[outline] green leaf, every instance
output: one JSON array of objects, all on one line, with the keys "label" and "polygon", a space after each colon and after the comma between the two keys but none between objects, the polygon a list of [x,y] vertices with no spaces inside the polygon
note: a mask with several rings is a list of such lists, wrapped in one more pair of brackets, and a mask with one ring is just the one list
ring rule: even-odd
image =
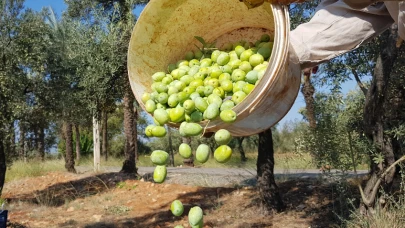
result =
[{"label": "green leaf", "polygon": [[373,156],[373,160],[375,164],[379,164],[383,162],[384,160],[384,159],[383,155],[380,154],[376,155],[374,158]]},{"label": "green leaf", "polygon": [[199,42],[203,44],[204,48],[205,46],[206,48],[207,44],[203,38],[198,36],[194,36]]}]

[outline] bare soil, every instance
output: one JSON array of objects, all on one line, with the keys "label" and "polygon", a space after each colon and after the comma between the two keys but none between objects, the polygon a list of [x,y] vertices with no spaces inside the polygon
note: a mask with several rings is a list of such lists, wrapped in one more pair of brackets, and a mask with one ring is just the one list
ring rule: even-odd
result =
[{"label": "bare soil", "polygon": [[[197,205],[204,210],[204,227],[286,227],[290,228],[299,227],[337,227],[338,221],[333,210],[339,207],[338,199],[332,185],[317,179],[294,179],[279,181],[279,186],[287,207],[285,212],[268,215],[264,214],[260,204],[258,193],[252,180],[242,180],[238,183],[225,176],[210,177],[216,180],[216,185],[222,182],[222,187],[204,187],[213,180],[197,174],[171,174],[163,185],[150,182],[150,175],[146,175],[142,178],[114,172],[96,174],[89,172],[78,174],[72,174],[64,172],[52,172],[40,177],[29,178],[6,183],[3,196],[7,201],[7,208],[9,212],[9,220],[8,227],[69,227],[76,228],[149,227],[154,228],[181,225],[189,228],[187,215],[190,208]],[[184,214],[179,217],[173,216],[170,211],[170,203],[176,199],[182,201],[185,206]]]}]

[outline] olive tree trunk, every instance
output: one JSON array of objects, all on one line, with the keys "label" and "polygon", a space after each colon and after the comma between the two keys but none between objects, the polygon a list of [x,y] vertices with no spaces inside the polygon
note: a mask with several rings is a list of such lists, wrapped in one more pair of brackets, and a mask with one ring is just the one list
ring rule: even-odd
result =
[{"label": "olive tree trunk", "polygon": [[39,126],[37,130],[37,145],[38,155],[42,162],[43,161],[45,160],[45,137],[44,128],[41,126]]},{"label": "olive tree trunk", "polygon": [[138,136],[137,128],[138,118],[138,111],[137,107],[139,107],[136,100],[134,98],[134,110],[133,114],[134,118],[133,125],[132,127],[134,136],[135,144],[135,160],[138,161],[139,159],[138,142],[137,136]]},{"label": "olive tree trunk", "polygon": [[9,142],[10,144],[10,152],[9,150],[10,157],[13,159],[15,159],[19,156],[16,153],[16,138],[14,124],[14,120],[10,125],[10,138]]},{"label": "olive tree trunk", "polygon": [[263,207],[268,214],[274,210],[278,212],[283,211],[285,208],[283,201],[274,177],[274,152],[271,127],[265,131],[259,134],[258,156],[257,161],[257,185],[262,203]]},{"label": "olive tree trunk", "polygon": [[65,122],[64,125],[64,132],[66,145],[65,158],[65,167],[67,171],[72,173],[76,173],[75,166],[74,156],[73,149],[73,139],[72,128],[72,124],[68,122]]},{"label": "olive tree trunk", "polygon": [[23,125],[22,121],[20,121],[19,126],[19,153],[19,159],[24,160],[26,163],[26,138],[25,134],[26,134],[25,130],[25,126]]},{"label": "olive tree trunk", "polygon": [[236,139],[238,143],[238,151],[240,152],[241,160],[242,162],[246,162],[247,160],[243,146],[244,145],[242,145],[245,138],[246,137],[237,137]]},{"label": "olive tree trunk", "polygon": [[101,164],[100,159],[100,127],[99,120],[93,114],[93,161],[94,171],[99,173]]},{"label": "olive tree trunk", "polygon": [[[393,90],[392,85],[398,84],[392,73],[398,56],[398,50],[396,46],[397,33],[396,29],[391,28],[382,38],[386,43],[382,45],[382,48],[378,57],[370,87],[367,92],[364,113],[364,119],[365,133],[375,147],[376,153],[370,155],[372,162],[375,154],[380,154],[383,158],[378,164],[371,162],[371,176],[366,185],[364,191],[362,204],[360,208],[363,214],[369,214],[373,212],[375,207],[375,200],[380,186],[389,191],[394,179],[395,169],[389,170],[386,175],[380,177],[387,169],[390,166],[395,162],[396,156],[400,154],[400,149],[397,141],[394,135],[387,133],[390,124],[395,123],[396,119],[405,117],[397,116],[403,106],[405,98],[400,96],[396,99],[392,99],[394,94],[400,92],[397,90]],[[405,91],[402,86],[402,93]]]},{"label": "olive tree trunk", "polygon": [[107,137],[108,131],[108,115],[106,111],[103,111],[102,114],[102,150],[101,154],[104,156],[104,160],[107,161],[108,161],[108,141]]},{"label": "olive tree trunk", "polygon": [[4,186],[7,167],[6,164],[6,160],[4,142],[4,135],[0,128],[0,197]]},{"label": "olive tree trunk", "polygon": [[120,172],[127,173],[137,173],[136,163],[135,159],[137,138],[135,129],[133,129],[135,119],[133,110],[134,108],[133,104],[134,98],[127,78],[125,85],[125,91],[123,100],[124,104],[124,125],[126,140],[125,160],[123,164],[122,168]]},{"label": "olive tree trunk", "polygon": [[76,123],[74,127],[75,129],[75,142],[76,140],[75,144],[76,158],[76,162],[79,163],[81,158],[81,154],[80,141],[80,134],[79,127]]}]

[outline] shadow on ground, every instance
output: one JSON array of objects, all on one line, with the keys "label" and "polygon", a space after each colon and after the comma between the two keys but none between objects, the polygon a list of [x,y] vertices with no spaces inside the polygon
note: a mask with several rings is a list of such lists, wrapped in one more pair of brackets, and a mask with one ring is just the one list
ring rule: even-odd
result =
[{"label": "shadow on ground", "polygon": [[359,205],[359,200],[354,200],[349,203],[349,198],[355,199],[359,199],[357,187],[346,182],[344,184],[335,182],[325,182],[321,179],[309,179],[305,180],[289,180],[279,184],[280,191],[283,195],[283,200],[287,207],[286,212],[297,212],[301,218],[310,218],[310,227],[314,228],[319,227],[340,227],[342,224],[342,219],[346,219],[349,217],[352,206]]},{"label": "shadow on ground", "polygon": [[64,205],[66,201],[72,201],[76,199],[83,198],[105,192],[110,190],[116,187],[119,182],[123,182],[127,180],[135,180],[139,178],[134,174],[114,173],[104,173],[92,176],[91,176],[76,180],[60,183],[55,184],[48,187],[42,190],[33,192],[34,193],[16,195],[11,198],[6,198],[8,203],[17,202],[26,202],[46,206],[56,207]]},{"label": "shadow on ground", "polygon": [[[192,206],[200,206],[208,216],[204,221],[205,227],[272,227],[275,222],[283,219],[286,213],[310,220],[311,227],[329,227],[340,222],[336,215],[347,216],[349,211],[346,205],[347,196],[358,198],[355,186],[348,185],[343,189],[335,183],[325,182],[320,179],[294,179],[278,182],[279,188],[287,208],[284,213],[268,216],[261,214],[260,203],[260,198],[255,188],[249,189],[249,199],[235,201],[236,194],[239,188],[199,188],[198,191],[181,194],[178,199],[184,203],[185,210],[183,215],[187,215]],[[117,187],[119,183],[128,180],[136,180],[137,176],[119,173],[104,173],[69,182],[54,184],[43,190],[25,195],[19,195],[6,200],[13,201],[21,201],[54,207],[62,206],[67,200],[72,201],[79,198],[83,198],[109,191]],[[170,227],[174,224],[185,224],[185,216],[179,217],[173,216],[169,210],[170,204],[165,204],[154,211],[141,216],[120,218],[102,222],[90,223],[83,226],[72,219],[58,227],[71,228],[69,227],[100,228],[159,227]],[[239,216],[237,225],[235,221],[235,217],[229,216],[225,210],[225,205],[234,210],[230,212]],[[23,228],[23,225],[16,223],[10,223],[8,227]],[[246,179],[246,184],[252,185],[256,183],[253,178]],[[144,176],[145,181],[151,181],[150,173]]]},{"label": "shadow on ground", "polygon": [[[123,219],[112,222],[99,222],[85,225],[84,228],[122,228],[145,227],[174,227],[175,225],[182,225],[187,222],[187,215],[190,209],[195,206],[200,206],[204,212],[209,214],[213,213],[226,202],[221,202],[213,201],[211,197],[221,198],[227,195],[231,195],[238,189],[232,188],[201,188],[199,191],[191,193],[185,193],[177,198],[184,203],[184,211],[182,216],[178,217],[174,216],[168,208],[170,208],[170,204],[165,204],[155,211],[141,216]],[[224,224],[232,224],[227,221],[228,218],[224,218],[221,221],[213,220],[211,216],[208,220],[205,216],[204,221],[204,227],[224,227]],[[250,223],[246,222],[241,226],[236,227],[267,227],[271,226],[271,220],[263,223],[259,222]]]},{"label": "shadow on ground", "polygon": [[[317,180],[290,180],[278,184],[283,195],[283,199],[287,207],[285,213],[290,213],[303,219],[308,218],[310,221],[310,227],[329,227],[333,226],[340,227],[341,223],[339,216],[346,219],[350,211],[347,207],[346,195],[339,195],[336,184],[332,183],[324,184]],[[166,209],[170,205],[163,205],[161,211],[155,212],[139,217],[124,219],[109,223],[107,222],[95,223],[86,225],[85,228],[94,228],[103,227],[110,228],[123,227],[127,228],[132,227],[168,227],[168,222],[182,224],[181,218],[175,217]],[[205,227],[235,227],[240,228],[253,227],[273,227],[274,221],[280,215],[276,214],[271,216],[267,216],[262,213],[260,206],[260,200],[257,194],[250,198],[250,203],[243,208],[257,213],[253,216],[261,217],[258,221],[248,220],[252,217],[239,218],[240,222],[236,224],[234,218],[230,216],[224,217],[220,221],[210,218],[204,220]],[[204,190],[190,194],[185,194],[178,198],[182,201],[186,201],[190,197],[196,197],[216,195],[219,188],[205,188]],[[198,205],[203,208],[204,212],[213,213],[222,206],[215,205],[211,203],[203,204]],[[357,194],[355,186],[348,186],[346,194]],[[221,189],[221,194],[231,194],[238,189]],[[191,206],[186,205],[184,214],[187,214]],[[229,202],[222,202],[223,205]],[[245,205],[238,205],[242,207]],[[245,215],[238,215],[243,217]]]}]

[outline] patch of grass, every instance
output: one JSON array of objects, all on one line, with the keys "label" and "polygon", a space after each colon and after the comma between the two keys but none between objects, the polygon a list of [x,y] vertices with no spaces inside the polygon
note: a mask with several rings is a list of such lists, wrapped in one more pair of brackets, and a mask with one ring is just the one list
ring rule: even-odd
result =
[{"label": "patch of grass", "polygon": [[121,181],[117,183],[116,186],[116,187],[121,189],[125,187],[126,186],[126,182],[123,182]]},{"label": "patch of grass", "polygon": [[43,175],[47,173],[48,172],[57,171],[61,171],[65,170],[64,165],[65,164],[64,160],[49,160],[44,162],[36,161],[32,161],[26,162],[20,161],[16,161],[9,167],[8,168],[6,172],[6,182],[7,182],[18,179],[29,177],[34,177]]},{"label": "patch of grass", "polygon": [[[100,160],[101,166],[107,166],[118,167],[122,166],[124,159],[124,158],[109,157],[107,161],[102,157]],[[92,156],[87,157],[83,158],[82,158],[79,163],[76,163],[76,165],[81,166],[92,166],[94,165],[94,161]]]},{"label": "patch of grass", "polygon": [[356,168],[358,170],[368,170],[369,169],[369,165],[367,164],[358,164]]},{"label": "patch of grass", "polygon": [[381,228],[397,228],[404,227],[405,221],[405,197],[401,197],[400,201],[390,201],[388,206],[382,208],[379,206],[376,207],[374,212],[372,215],[368,216],[361,215],[358,210],[352,213],[351,217],[352,219],[346,222],[348,227],[354,227],[352,228],[363,227],[372,228],[376,227]]},{"label": "patch of grass", "polygon": [[104,207],[105,212],[109,214],[118,215],[124,215],[128,213],[131,209],[128,207],[123,205],[119,205],[117,206],[108,206]]},{"label": "patch of grass", "polygon": [[288,170],[291,169],[316,169],[316,165],[313,162],[313,160],[310,154],[305,153],[301,154],[297,153],[291,153],[293,152],[289,153],[277,153],[274,155],[275,159],[275,168],[278,169]]}]

